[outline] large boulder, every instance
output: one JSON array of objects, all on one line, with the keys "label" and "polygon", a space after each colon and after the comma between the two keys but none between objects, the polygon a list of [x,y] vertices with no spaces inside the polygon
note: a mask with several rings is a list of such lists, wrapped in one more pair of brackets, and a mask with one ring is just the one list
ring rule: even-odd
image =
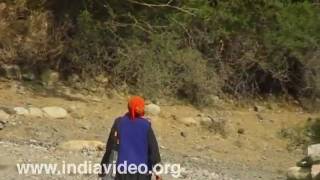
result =
[{"label": "large boulder", "polygon": [[320,164],[317,164],[313,165],[311,170],[312,180],[320,180]]},{"label": "large boulder", "polygon": [[29,114],[30,116],[35,117],[43,117],[44,115],[43,111],[39,108],[34,107],[30,107],[28,108]]},{"label": "large boulder", "polygon": [[42,108],[42,110],[45,114],[48,117],[58,119],[62,119],[67,117],[68,115],[68,113],[64,108],[53,106],[49,107],[46,107]]},{"label": "large boulder", "polygon": [[161,110],[160,106],[159,106],[155,104],[150,104],[145,107],[145,111],[146,115],[150,115],[155,116],[159,115]]},{"label": "large boulder", "polygon": [[311,170],[308,168],[296,167],[292,167],[288,169],[287,174],[287,180],[311,180]]},{"label": "large boulder", "polygon": [[72,140],[63,143],[58,146],[59,149],[70,151],[80,151],[84,149],[89,150],[99,151],[103,151],[105,148],[105,143],[104,143],[100,141],[96,141],[78,140]]},{"label": "large boulder", "polygon": [[314,165],[315,164],[320,164],[320,144],[316,144],[308,146],[308,157],[310,157],[310,158]]}]

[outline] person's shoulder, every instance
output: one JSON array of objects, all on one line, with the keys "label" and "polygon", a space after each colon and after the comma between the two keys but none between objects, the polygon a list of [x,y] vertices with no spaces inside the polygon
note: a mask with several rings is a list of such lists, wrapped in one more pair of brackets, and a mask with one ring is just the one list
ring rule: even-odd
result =
[{"label": "person's shoulder", "polygon": [[144,117],[141,117],[139,118],[141,122],[145,124],[146,125],[151,126],[151,119],[148,118],[143,116]]},{"label": "person's shoulder", "polygon": [[117,117],[116,119],[115,117],[114,124],[118,125],[116,124],[118,124],[125,118],[127,117],[126,113],[125,115]]}]

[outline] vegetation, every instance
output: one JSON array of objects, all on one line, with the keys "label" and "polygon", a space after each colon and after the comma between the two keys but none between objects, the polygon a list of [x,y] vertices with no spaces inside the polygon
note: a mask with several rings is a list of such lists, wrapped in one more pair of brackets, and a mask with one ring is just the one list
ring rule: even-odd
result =
[{"label": "vegetation", "polygon": [[311,119],[311,118],[301,126],[297,126],[292,128],[288,128],[282,129],[279,133],[280,137],[285,138],[289,140],[288,149],[290,150],[295,149],[298,147],[305,147],[311,144],[313,144],[320,143],[320,118]]},{"label": "vegetation", "polygon": [[320,48],[320,25],[319,2],[310,0],[187,0],[183,1],[173,0],[126,0],[122,1],[112,0],[108,1],[102,0],[4,0],[0,8],[0,62],[14,63],[40,70],[45,67],[56,69],[66,76],[76,72],[84,79],[101,74],[107,74],[110,78],[112,86],[121,86],[126,83],[132,92],[140,92],[149,97],[170,96],[182,98],[196,104],[202,105],[210,103],[206,97],[211,94],[227,93],[239,97],[272,94],[279,95],[283,94],[292,96],[296,98],[305,97],[315,100],[320,94]]}]

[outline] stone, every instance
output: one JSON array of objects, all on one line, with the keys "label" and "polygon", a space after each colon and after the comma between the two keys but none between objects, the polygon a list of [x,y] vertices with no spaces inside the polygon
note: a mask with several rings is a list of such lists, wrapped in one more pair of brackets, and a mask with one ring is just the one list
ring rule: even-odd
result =
[{"label": "stone", "polygon": [[287,180],[311,180],[311,172],[309,168],[296,167],[292,167],[288,169],[287,174]]},{"label": "stone", "polygon": [[21,71],[19,66],[15,65],[7,65],[5,64],[0,67],[0,74],[6,78],[10,79],[21,80]]},{"label": "stone", "polygon": [[0,3],[0,12],[4,10],[4,8],[5,10],[7,6],[6,3],[2,3],[4,2]]},{"label": "stone", "polygon": [[302,160],[298,161],[296,165],[299,167],[303,167],[310,168],[312,167],[312,162],[311,158],[307,156],[308,157],[303,158]]},{"label": "stone", "polygon": [[37,117],[43,117],[44,115],[43,111],[39,108],[34,107],[30,107],[29,109],[28,107],[29,114],[30,116]]},{"label": "stone", "polygon": [[80,77],[76,74],[70,74],[72,75],[68,76],[68,81],[71,83],[75,83],[80,81]]},{"label": "stone", "polygon": [[95,81],[102,84],[107,84],[109,81],[109,79],[105,76],[101,74],[102,75],[99,75],[95,77]]},{"label": "stone", "polygon": [[25,72],[27,73],[23,73],[22,76],[23,80],[30,81],[32,81],[36,79],[36,77],[34,73],[32,72]]},{"label": "stone", "polygon": [[0,121],[7,121],[10,117],[10,115],[4,111],[0,109]]},{"label": "stone", "polygon": [[183,118],[179,118],[178,121],[187,126],[198,126],[199,124],[199,120],[198,122],[195,118],[189,117],[185,117]]},{"label": "stone", "polygon": [[159,115],[161,110],[160,106],[159,106],[155,104],[150,104],[145,107],[145,111],[146,115],[151,115],[155,116]]},{"label": "stone", "polygon": [[182,132],[180,132],[180,134],[182,137],[186,137],[186,133]]},{"label": "stone", "polygon": [[26,108],[22,107],[15,107],[14,110],[17,115],[22,115],[26,116],[29,115],[29,112]]},{"label": "stone", "polygon": [[316,164],[312,166],[311,171],[312,180],[320,180],[320,164]]},{"label": "stone", "polygon": [[257,117],[259,121],[263,121],[264,119],[261,114],[256,114]]},{"label": "stone", "polygon": [[105,143],[104,143],[100,141],[96,141],[80,140],[73,140],[62,143],[57,147],[60,149],[70,151],[80,151],[84,149],[98,151],[103,151],[105,148]]},{"label": "stone", "polygon": [[68,113],[64,108],[53,106],[49,107],[46,107],[42,108],[42,110],[45,114],[47,116],[51,118],[60,119],[66,118],[68,115]]},{"label": "stone", "polygon": [[0,106],[0,109],[7,113],[7,114],[12,115],[16,114],[16,111],[11,107],[4,106]]},{"label": "stone", "polygon": [[211,127],[213,122],[212,118],[208,116],[204,116],[206,117],[200,117],[200,124],[203,126],[207,127]]},{"label": "stone", "polygon": [[316,163],[318,164],[320,161],[320,144],[316,144],[308,146],[307,154],[310,158],[314,165]]},{"label": "stone", "polygon": [[243,128],[239,128],[237,132],[239,134],[245,134],[245,129]]},{"label": "stone", "polygon": [[58,72],[48,69],[44,71],[41,75],[41,80],[43,85],[47,86],[51,86],[57,82],[58,82],[60,77],[58,76],[60,76]]},{"label": "stone", "polygon": [[265,110],[265,108],[261,106],[257,105],[256,104],[253,108],[253,110],[257,112],[261,112]]},{"label": "stone", "polygon": [[0,130],[3,130],[5,127],[5,123],[1,121],[0,122]]}]

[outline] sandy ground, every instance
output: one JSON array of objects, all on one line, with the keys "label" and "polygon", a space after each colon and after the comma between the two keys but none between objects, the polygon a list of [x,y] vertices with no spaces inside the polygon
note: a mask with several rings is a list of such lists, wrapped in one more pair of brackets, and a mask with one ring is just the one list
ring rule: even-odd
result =
[{"label": "sandy ground", "polygon": [[[294,164],[303,154],[302,150],[287,151],[288,142],[284,139],[279,138],[278,134],[281,129],[299,124],[316,115],[303,112],[299,107],[275,104],[270,108],[266,108],[260,112],[256,112],[249,106],[242,107],[226,104],[218,108],[211,108],[200,110],[188,105],[161,105],[161,115],[151,118],[161,150],[162,158],[164,163],[179,163],[185,170],[179,179],[230,179],[253,180],[258,179],[269,180],[284,179],[286,169]],[[0,104],[7,107],[28,106],[40,107],[51,106],[59,106],[68,110],[74,109],[68,118],[64,119],[33,118],[21,116],[12,116],[4,129],[0,131],[0,179],[97,179],[97,175],[17,175],[16,163],[51,163],[55,162],[59,163],[63,161],[77,163],[87,160],[96,163],[100,162],[103,152],[99,151],[68,151],[59,149],[57,145],[70,140],[95,140],[105,142],[110,128],[114,119],[126,112],[126,99],[118,95],[113,96],[99,95],[99,101],[71,101],[64,98],[52,96],[42,92],[30,91],[14,82],[1,82],[0,87]],[[226,133],[225,137],[214,133],[203,127],[191,126],[185,126],[176,119],[186,117],[196,117],[200,113],[209,114],[227,120]],[[166,175],[163,179],[174,179],[170,175]],[[242,133],[238,133],[239,129],[243,129]]]}]

